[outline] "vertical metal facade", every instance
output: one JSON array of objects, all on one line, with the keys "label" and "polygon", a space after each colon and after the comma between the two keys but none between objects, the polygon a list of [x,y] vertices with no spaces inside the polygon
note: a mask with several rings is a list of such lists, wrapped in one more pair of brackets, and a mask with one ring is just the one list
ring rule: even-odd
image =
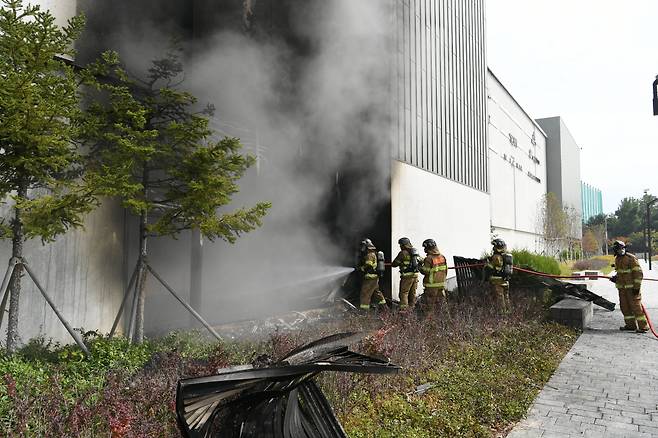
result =
[{"label": "vertical metal facade", "polygon": [[590,218],[603,213],[602,202],[602,193],[599,189],[581,181],[582,216],[583,223],[587,223]]},{"label": "vertical metal facade", "polygon": [[488,192],[487,128],[486,113],[485,0],[395,0],[395,70],[393,95],[395,142],[393,157],[399,160],[482,191]]}]

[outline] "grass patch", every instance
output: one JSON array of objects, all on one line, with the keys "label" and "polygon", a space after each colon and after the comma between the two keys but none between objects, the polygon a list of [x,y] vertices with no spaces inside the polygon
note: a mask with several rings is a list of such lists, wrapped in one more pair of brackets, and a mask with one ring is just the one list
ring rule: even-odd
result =
[{"label": "grass patch", "polygon": [[526,250],[516,250],[512,252],[514,265],[520,267],[538,272],[546,273],[555,275],[559,275],[561,271],[560,265],[556,259],[552,257],[536,254]]},{"label": "grass patch", "polygon": [[341,417],[349,436],[354,438],[363,437],[490,437],[522,418],[540,389],[549,378],[574,341],[574,333],[560,326],[547,324],[528,324],[513,328],[508,328],[484,337],[478,343],[468,342],[452,345],[435,365],[421,373],[407,372],[409,382],[431,384],[431,388],[422,395],[416,394],[414,386],[410,386],[405,393],[389,392],[371,398],[366,389],[357,390],[349,400],[349,414]]},{"label": "grass patch", "polygon": [[567,261],[560,263],[560,267],[561,275],[571,275],[574,271],[593,270],[601,271],[604,275],[608,275],[613,269],[611,265],[614,263],[614,255],[602,255],[600,256],[595,256],[588,259],[573,261]]},{"label": "grass patch", "polygon": [[570,276],[573,272],[574,271],[573,266],[574,261],[564,261],[559,263],[560,271],[560,275],[566,276]]},{"label": "grass patch", "polygon": [[607,264],[601,268],[601,270],[605,276],[612,272],[613,268],[611,265],[614,264],[615,259],[614,255],[602,255],[600,256],[595,256],[594,259],[600,260],[604,261]]},{"label": "grass patch", "polygon": [[[491,437],[522,417],[537,393],[576,338],[575,331],[543,322],[543,308],[532,301],[516,299],[511,314],[499,315],[493,307],[475,303],[448,304],[438,317],[428,320],[394,314],[372,317],[355,316],[300,332],[274,333],[267,339],[226,343],[209,342],[197,334],[175,334],[137,346],[130,345],[122,338],[110,340],[95,333],[87,333],[86,338],[93,357],[88,361],[73,347],[54,344],[41,339],[33,341],[13,357],[0,357],[0,435],[30,437],[53,436],[88,437],[104,436],[119,437],[143,436],[178,437],[174,407],[176,381],[182,378],[212,374],[217,368],[248,362],[264,352],[277,359],[297,346],[322,336],[340,331],[362,330],[371,333],[354,349],[384,356],[403,367],[403,371],[395,377],[336,373],[323,373],[319,380],[350,437]],[[417,385],[430,384],[432,388],[423,394],[416,394]]]}]

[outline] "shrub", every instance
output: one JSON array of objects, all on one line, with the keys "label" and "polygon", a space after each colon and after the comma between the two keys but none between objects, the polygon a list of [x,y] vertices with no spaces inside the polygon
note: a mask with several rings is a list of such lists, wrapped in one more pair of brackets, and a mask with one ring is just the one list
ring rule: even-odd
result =
[{"label": "shrub", "polygon": [[[124,338],[109,339],[91,331],[84,334],[92,355],[91,359],[80,357],[73,346],[61,346],[42,339],[36,340],[12,357],[0,357],[0,436],[38,437],[43,436],[91,437],[180,437],[176,424],[174,400],[178,379],[213,374],[218,368],[253,361],[261,352],[278,359],[295,347],[325,335],[342,331],[362,331],[366,333],[356,350],[386,356],[403,367],[400,374],[392,376],[333,373],[320,374],[319,381],[351,437],[488,437],[519,419],[575,338],[573,330],[541,322],[541,307],[529,300],[515,299],[511,314],[501,315],[495,308],[477,303],[447,303],[435,318],[419,319],[414,315],[384,314],[374,317],[349,316],[308,327],[305,331],[277,332],[263,340],[210,343],[197,333],[176,333],[159,340],[131,346]],[[433,386],[425,394],[416,394],[416,386],[427,383]]]},{"label": "shrub", "polygon": [[556,275],[561,275],[560,266],[558,262],[555,258],[547,256],[536,254],[526,250],[514,250],[512,252],[514,259],[514,265],[539,272]]},{"label": "shrub", "polygon": [[590,270],[594,270],[599,271],[610,264],[605,260],[592,258],[591,259],[577,260],[573,265],[573,270],[577,271]]},{"label": "shrub", "polygon": [[[423,330],[409,331],[401,326],[387,336],[395,341],[408,338],[415,348],[402,347],[394,350],[392,360],[403,365],[401,376],[393,379],[359,379],[357,383],[343,387],[335,386],[335,381],[324,380],[324,386],[334,401],[337,396],[336,392],[347,391],[339,398],[343,403],[335,403],[349,437],[392,437],[491,437],[522,417],[543,385],[549,378],[577,336],[569,329],[555,324],[541,324],[536,322],[513,324],[503,319],[492,320],[483,313],[477,312],[477,336],[470,340],[451,339],[447,342],[430,345],[422,352],[427,343]],[[461,331],[449,326],[439,330],[433,325],[433,329],[440,337],[450,330]],[[405,356],[416,357],[427,356],[419,367]],[[425,393],[416,394],[416,386],[429,383],[430,387]],[[487,331],[484,321],[491,325]]]}]

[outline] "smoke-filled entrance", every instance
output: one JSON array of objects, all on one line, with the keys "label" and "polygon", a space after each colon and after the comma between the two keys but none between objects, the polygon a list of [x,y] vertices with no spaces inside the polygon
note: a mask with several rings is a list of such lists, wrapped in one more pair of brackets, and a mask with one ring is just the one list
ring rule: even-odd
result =
[{"label": "smoke-filled entrance", "polygon": [[[258,158],[255,166],[242,181],[232,209],[261,200],[273,203],[262,227],[239,238],[236,244],[200,241],[199,236],[153,240],[153,264],[175,288],[191,299],[211,323],[261,317],[277,312],[310,306],[315,298],[330,291],[353,269],[358,241],[369,237],[390,261],[391,235],[390,187],[390,84],[388,56],[389,10],[379,1],[237,1],[194,1],[185,12],[169,7],[167,2],[140,2],[141,7],[114,7],[98,16],[100,8],[89,10],[92,34],[96,25],[102,34],[92,52],[105,49],[103,41],[111,42],[134,73],[145,68],[148,62],[166,51],[172,37],[180,35],[186,73],[182,87],[199,97],[199,104],[212,103],[217,110],[210,124],[216,135],[239,137],[246,151]],[[151,283],[150,305],[146,325],[161,330],[188,326],[189,320]],[[390,298],[390,272],[384,282]],[[130,11],[127,17],[116,11]],[[163,11],[172,12],[165,20]]]},{"label": "smoke-filled entrance", "polygon": [[[341,254],[340,263],[348,266],[356,264],[358,250],[357,246],[361,239],[370,238],[377,248],[385,252],[386,259],[390,261],[392,257],[388,252],[391,247],[391,201],[372,204],[365,201],[369,188],[369,183],[372,177],[362,166],[366,163],[356,161],[350,165],[346,163],[344,167],[336,171],[333,189],[327,197],[327,201],[321,215],[321,222],[338,246],[345,248],[345,252]],[[391,298],[391,271],[387,270],[383,281],[384,293],[386,297]],[[358,191],[364,189],[364,194]]]}]

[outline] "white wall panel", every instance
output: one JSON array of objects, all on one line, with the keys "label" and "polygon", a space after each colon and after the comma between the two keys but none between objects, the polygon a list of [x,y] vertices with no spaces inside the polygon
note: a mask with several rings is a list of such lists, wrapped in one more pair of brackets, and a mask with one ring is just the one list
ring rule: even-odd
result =
[{"label": "white wall panel", "polygon": [[546,135],[493,74],[489,70],[487,79],[490,181],[491,218],[495,233],[506,240],[510,249],[515,247],[533,249],[537,246],[538,217],[539,207],[547,189],[546,172]]},{"label": "white wall panel", "polygon": [[[447,258],[450,266],[454,255],[479,258],[490,246],[490,230],[489,195],[483,192],[455,182],[416,167],[397,161],[393,161],[391,194],[392,210],[392,246],[390,254],[394,257],[400,249],[396,241],[401,237],[409,237],[422,254],[422,241],[428,238],[435,239],[441,251]],[[397,299],[399,291],[399,269],[393,271],[393,296]],[[449,277],[454,276],[454,271],[449,271]]]},{"label": "white wall panel", "polygon": [[76,14],[77,0],[37,0],[28,3],[40,5],[42,9],[48,9],[55,16],[57,25],[61,26],[65,26],[68,20]]}]

